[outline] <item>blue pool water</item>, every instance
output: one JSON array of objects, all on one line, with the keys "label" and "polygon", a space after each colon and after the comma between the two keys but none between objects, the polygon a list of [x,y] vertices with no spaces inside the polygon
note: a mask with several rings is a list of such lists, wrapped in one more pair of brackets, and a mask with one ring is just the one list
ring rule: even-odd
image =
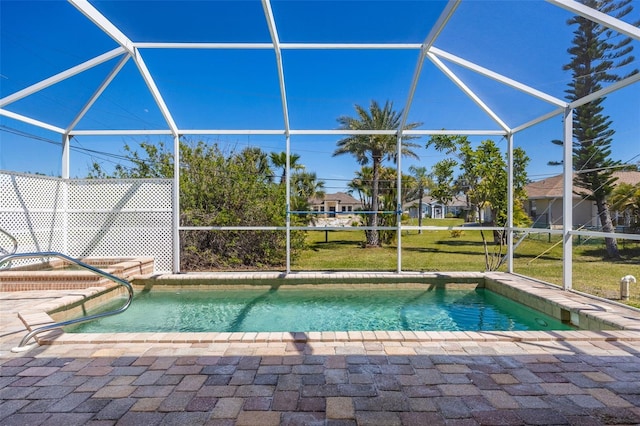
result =
[{"label": "blue pool water", "polygon": [[438,331],[460,331],[560,330],[572,328],[557,320],[487,290],[474,288],[467,290],[437,288],[431,289],[325,289],[321,290],[295,289],[277,290],[272,288],[257,290],[222,290],[146,291],[137,294],[131,306],[125,313],[78,325],[66,331],[73,332],[261,332],[269,331],[282,332],[381,330]]}]

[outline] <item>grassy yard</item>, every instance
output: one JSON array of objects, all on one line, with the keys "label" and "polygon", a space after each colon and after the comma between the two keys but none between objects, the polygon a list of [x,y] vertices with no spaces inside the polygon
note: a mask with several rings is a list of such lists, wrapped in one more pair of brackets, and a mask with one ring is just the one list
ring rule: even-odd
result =
[{"label": "grassy yard", "polygon": [[[480,232],[470,229],[455,237],[451,231],[409,231],[402,234],[402,271],[485,271],[484,249]],[[292,266],[292,270],[348,270],[395,271],[397,263],[397,245],[373,249],[363,249],[364,231],[309,231],[307,239],[309,247]],[[618,240],[623,260],[615,262],[604,260],[605,251],[603,241],[587,241],[575,239],[573,262],[573,289],[611,299],[619,299],[619,279],[629,273],[640,279],[640,242]],[[514,269],[516,273],[537,278],[558,285],[562,284],[562,246],[559,242],[559,236],[548,237],[545,233],[527,236],[517,247],[514,258]],[[423,226],[460,226],[461,221],[454,219],[424,220]],[[640,307],[640,282],[631,289],[630,304]]]}]

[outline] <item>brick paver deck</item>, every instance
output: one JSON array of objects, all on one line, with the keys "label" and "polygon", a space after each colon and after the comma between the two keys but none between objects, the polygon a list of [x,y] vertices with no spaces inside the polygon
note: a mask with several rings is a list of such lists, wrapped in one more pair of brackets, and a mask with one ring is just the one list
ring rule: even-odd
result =
[{"label": "brick paver deck", "polygon": [[119,343],[115,340],[98,344],[74,343],[33,347],[26,353],[11,353],[25,331],[14,315],[27,304],[59,297],[57,292],[13,292],[0,298],[0,421],[2,425],[262,425],[459,425],[640,424],[640,337],[632,333],[574,333],[558,338],[534,333],[523,339],[487,341],[480,339],[388,339],[381,336],[358,340],[282,341],[232,341],[201,343]]}]

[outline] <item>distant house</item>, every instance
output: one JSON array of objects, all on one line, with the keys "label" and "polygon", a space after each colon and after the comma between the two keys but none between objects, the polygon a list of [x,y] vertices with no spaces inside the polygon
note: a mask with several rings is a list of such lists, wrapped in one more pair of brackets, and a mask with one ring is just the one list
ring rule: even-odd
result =
[{"label": "distant house", "polygon": [[321,213],[317,217],[335,217],[336,213],[349,215],[362,208],[361,202],[345,192],[338,192],[331,194],[327,194],[322,198],[313,198],[309,200],[310,210]]},{"label": "distant house", "polygon": [[[534,222],[532,227],[547,228],[561,227],[563,215],[562,203],[563,197],[563,175],[558,175],[546,179],[530,183],[525,188],[527,195],[527,199],[524,205],[525,210]],[[573,190],[573,227],[577,228],[581,226],[590,227],[596,227],[600,226],[595,203],[575,193],[580,192],[589,192],[574,185]],[[612,174],[618,179],[615,184],[626,183],[634,185],[640,182],[640,172],[632,171],[619,171]]]},{"label": "distant house", "polygon": [[403,211],[407,212],[411,218],[419,218],[417,217],[440,219],[450,216],[460,217],[464,210],[468,210],[467,203],[464,196],[456,196],[451,202],[444,204],[429,196],[425,196],[422,200],[422,212],[419,211],[420,207],[420,203],[418,199],[405,203]]}]

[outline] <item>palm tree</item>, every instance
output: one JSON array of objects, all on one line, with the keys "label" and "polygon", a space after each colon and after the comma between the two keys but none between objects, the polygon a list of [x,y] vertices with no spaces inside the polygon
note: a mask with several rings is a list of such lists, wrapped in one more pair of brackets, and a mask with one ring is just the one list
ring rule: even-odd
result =
[{"label": "palm tree", "polygon": [[[380,170],[379,199],[382,210],[391,211],[395,211],[398,201],[397,168],[382,166]],[[407,174],[401,175],[400,192],[400,206],[406,203],[411,192],[410,189],[413,185],[414,178]],[[379,237],[381,244],[391,244],[396,241],[397,232],[393,230],[385,230],[379,232]],[[379,218],[379,224],[386,227],[392,227],[397,225],[397,218],[396,214],[386,214]]]},{"label": "palm tree", "polygon": [[[309,200],[313,198],[322,199],[325,195],[324,187],[325,183],[324,181],[318,179],[315,172],[305,172],[303,171],[292,174],[291,179],[291,209],[294,211],[305,211],[309,210]],[[309,219],[309,215],[306,213],[298,213],[298,219],[303,223],[308,223]],[[311,221],[315,222],[315,217],[312,214]]]},{"label": "palm tree", "polygon": [[238,164],[244,164],[244,167],[261,177],[266,181],[270,181],[271,179],[272,173],[266,153],[257,147],[247,147],[240,152],[234,159]]},{"label": "palm tree", "polygon": [[[308,206],[308,200],[312,198],[323,198],[325,195],[324,186],[325,182],[320,179],[319,181],[315,172],[297,172],[292,175],[291,183],[292,191],[292,197],[298,198],[294,204],[297,203],[299,207]],[[301,210],[303,209],[295,208],[297,210]]]},{"label": "palm tree", "polygon": [[612,210],[623,214],[625,226],[630,226],[634,227],[640,225],[640,184],[634,185],[626,183],[620,183],[613,191],[610,201]]},{"label": "palm tree", "polygon": [[371,167],[362,166],[361,170],[355,172],[356,177],[347,184],[349,194],[353,196],[355,194],[356,198],[361,200],[362,210],[371,210],[371,189],[372,171]]},{"label": "palm tree", "polygon": [[[366,135],[359,134],[349,136],[336,142],[338,147],[332,155],[353,154],[360,165],[372,164],[371,215],[367,215],[367,223],[374,228],[366,232],[368,247],[378,247],[380,243],[376,227],[378,226],[379,194],[379,175],[382,162],[386,160],[395,161],[397,157],[397,137],[393,135]],[[402,111],[398,112],[394,111],[392,102],[386,101],[382,109],[376,101],[372,100],[368,110],[356,104],[357,117],[341,116],[337,119],[341,130],[395,130],[399,128],[402,115]],[[417,159],[419,157],[410,149],[420,146],[406,141],[415,137],[403,136],[401,151],[402,155],[409,156]],[[416,128],[421,123],[412,123],[405,125],[404,130]]]},{"label": "palm tree", "polygon": [[[286,172],[286,152],[283,151],[279,153],[273,152],[270,153],[270,159],[272,164],[274,168],[279,169],[283,169],[280,177],[280,183],[284,184],[287,177]],[[294,171],[304,169],[303,165],[298,163],[300,156],[291,152],[289,162],[290,160],[290,170]]]},{"label": "palm tree", "polygon": [[[409,171],[412,175],[414,179],[414,189],[411,194],[414,195],[418,198],[419,202],[418,215],[418,226],[421,227],[422,225],[423,199],[426,190],[432,185],[432,181],[431,177],[427,171],[427,167],[420,166],[422,167],[410,166]],[[423,230],[419,229],[419,234],[421,234]]]}]

